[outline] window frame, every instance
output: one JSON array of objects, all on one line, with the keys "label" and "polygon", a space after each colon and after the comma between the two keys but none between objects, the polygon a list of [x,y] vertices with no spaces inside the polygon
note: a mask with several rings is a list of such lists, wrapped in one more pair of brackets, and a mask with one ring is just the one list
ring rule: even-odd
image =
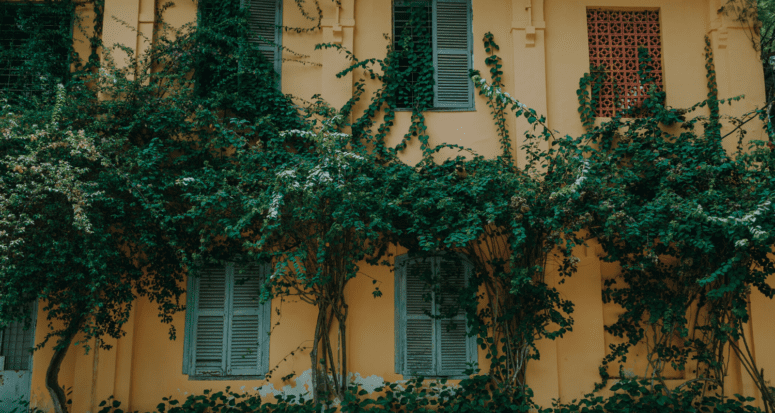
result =
[{"label": "window frame", "polygon": [[[37,316],[39,303],[37,299],[32,303],[30,304],[31,308],[30,320],[31,320],[30,328],[32,331],[30,342],[30,349],[35,348],[37,329]],[[28,360],[28,368],[25,370],[32,372],[34,359],[34,354],[30,353]],[[4,336],[6,332],[7,328],[2,328],[0,331],[0,350],[2,350]],[[6,355],[0,355],[1,362],[0,365],[0,372],[4,371],[6,362]],[[24,323],[24,320],[20,320],[16,323]]]},{"label": "window frame", "polygon": [[[76,15],[75,6],[71,10],[68,28],[67,31],[67,38],[68,48],[65,56],[62,62],[62,77],[61,82],[66,83],[72,74],[71,67],[73,63],[72,58],[74,35],[74,31]],[[0,1],[4,7],[14,7],[18,8],[35,7],[45,7],[47,3],[29,2],[4,2]],[[11,93],[20,94],[27,96],[32,93],[40,93],[43,89],[27,89],[23,90],[9,90]],[[4,90],[2,82],[0,84],[0,91]]]},{"label": "window frame", "polygon": [[[609,6],[587,6],[584,10],[584,18],[587,25],[587,34],[588,38],[587,45],[587,67],[591,67],[592,63],[591,38],[592,34],[590,30],[589,13],[597,11],[608,12],[655,12],[658,14],[659,34],[659,74],[661,78],[659,91],[664,93],[667,97],[665,75],[664,36],[663,11],[661,7],[631,7]],[[599,99],[598,101],[598,107],[595,108],[595,119],[611,119],[616,116],[620,112],[627,110],[632,106],[620,109],[615,106],[616,102],[613,103],[612,116],[599,116]],[[644,117],[645,116],[636,114],[624,117],[624,119],[635,119]],[[635,47],[636,60],[637,62],[637,44]],[[611,72],[610,76],[614,77],[614,72]],[[616,90],[612,91],[616,96]],[[643,89],[643,84],[639,86]],[[636,32],[635,35],[640,35]]]},{"label": "window frame", "polygon": [[[283,51],[282,40],[283,28],[282,30],[283,20],[283,0],[274,0],[275,4],[275,34],[274,59],[273,66],[277,76],[277,89],[281,91],[282,79],[282,55]],[[240,0],[240,7],[244,9],[251,0]],[[259,50],[267,50],[272,49],[268,46],[254,45]],[[249,41],[252,44],[257,42]]]},{"label": "window frame", "polygon": [[[466,107],[453,107],[435,106],[438,94],[438,52],[437,39],[438,27],[437,5],[440,0],[425,0],[431,3],[431,32],[433,37],[432,41],[434,72],[434,106],[426,110],[432,112],[472,112],[476,111],[476,91],[472,80],[468,77],[468,83],[469,105]],[[441,0],[442,2],[455,3],[465,3],[467,7],[468,17],[467,43],[468,55],[468,71],[474,69],[474,62],[473,57],[474,53],[473,38],[473,0]],[[395,30],[395,9],[396,5],[404,4],[423,0],[393,0],[391,7],[391,19],[392,41],[395,42],[396,31]],[[413,108],[406,108],[396,107],[393,111],[400,112],[412,112]]]},{"label": "window frame", "polygon": [[[405,369],[407,362],[405,353],[406,339],[406,326],[407,312],[406,293],[407,267],[409,263],[415,260],[431,260],[435,262],[432,266],[434,274],[438,274],[440,264],[442,260],[458,260],[464,267],[464,274],[466,286],[471,281],[473,270],[473,264],[464,254],[455,252],[446,252],[424,256],[408,253],[395,258],[395,269],[394,274],[395,288],[394,292],[395,304],[394,316],[395,344],[395,364],[394,369],[395,373],[415,378],[421,374],[413,374]],[[465,314],[465,321],[466,343],[466,364],[473,363],[475,369],[478,365],[478,353],[477,336],[469,334],[471,327]],[[442,367],[438,363],[441,359],[441,337],[435,330],[441,328],[441,321],[449,319],[440,319],[432,318],[434,321],[434,344],[432,357],[437,360],[437,374]],[[423,375],[423,377],[433,379],[465,379],[470,377],[464,374],[454,374],[448,375],[438,374]],[[469,368],[467,364],[464,369]]]},{"label": "window frame", "polygon": [[[232,374],[216,375],[206,375],[196,374],[195,354],[196,350],[196,323],[198,316],[199,289],[201,276],[197,274],[189,274],[187,278],[187,286],[184,337],[184,351],[182,373],[188,376],[189,381],[248,380],[264,380],[269,370],[269,361],[271,322],[271,301],[258,305],[259,327],[259,337],[266,337],[258,348],[259,375],[236,375]],[[224,266],[226,282],[225,291],[231,290],[230,296],[233,295],[233,288],[235,280],[235,269],[252,265],[259,267],[260,281],[262,283],[271,271],[270,265],[265,263],[251,263],[239,266],[234,262],[226,262]],[[231,339],[228,335],[224,334],[224,364],[228,365],[228,356]],[[230,317],[233,313],[233,300],[228,300],[229,308],[224,307],[224,318],[228,319],[229,327],[232,321]],[[209,266],[205,269],[221,268],[221,266]]]},{"label": "window frame", "polygon": [[[276,85],[277,90],[281,90],[282,82],[282,54],[283,50],[282,41],[283,28],[282,30],[283,18],[283,0],[273,0],[275,3],[275,15],[274,19],[275,23],[275,37],[274,58],[273,67],[276,74]],[[201,4],[197,7],[197,25],[204,24],[202,7]],[[257,50],[267,50],[268,46],[261,46],[257,44],[249,38],[248,43]],[[244,10],[250,0],[239,0],[239,8]]]}]

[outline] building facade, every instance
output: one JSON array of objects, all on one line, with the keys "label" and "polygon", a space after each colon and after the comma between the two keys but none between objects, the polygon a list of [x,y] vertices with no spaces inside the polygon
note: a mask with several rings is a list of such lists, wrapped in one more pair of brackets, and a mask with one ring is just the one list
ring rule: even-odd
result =
[{"label": "building facade", "polygon": [[[721,97],[745,95],[743,102],[723,110],[737,116],[765,103],[762,66],[744,25],[720,11],[725,0],[427,0],[429,29],[433,34],[435,84],[433,109],[425,113],[431,144],[460,144],[492,158],[498,155],[497,131],[484,98],[478,96],[468,76],[469,68],[487,72],[483,36],[490,31],[501,46],[505,87],[509,93],[547,117],[548,126],[565,134],[583,134],[576,97],[580,77],[593,65],[612,67],[612,79],[604,85],[597,117],[609,117],[617,110],[612,98],[619,87],[633,105],[644,95],[637,87],[637,45],[645,45],[658,67],[657,80],[672,107],[686,107],[705,99],[707,93],[704,52],[706,35],[711,39]],[[71,349],[60,372],[60,383],[72,388],[73,412],[96,412],[100,401],[112,395],[131,410],[150,411],[164,397],[184,398],[207,389],[260,389],[263,395],[278,392],[300,393],[308,392],[310,357],[303,344],[311,339],[315,324],[314,309],[305,303],[286,300],[257,305],[243,293],[250,285],[236,283],[241,273],[255,274],[256,281],[270,272],[265,266],[242,268],[231,265],[212,269],[188,283],[187,311],[174,317],[178,340],[169,341],[168,326],[158,322],[154,303],[137,301],[123,339],[107,339],[112,351]],[[349,370],[368,382],[405,380],[411,371],[437,377],[459,378],[468,362],[485,369],[488,361],[470,338],[425,315],[423,294],[413,277],[420,269],[465,283],[469,272],[467,264],[442,257],[413,262],[400,247],[393,247],[395,271],[362,263],[360,268],[372,278],[353,278],[345,292],[350,308],[348,323]],[[335,107],[341,107],[352,95],[356,72],[337,78],[336,74],[350,65],[343,54],[334,49],[315,50],[316,43],[333,43],[345,47],[361,59],[383,57],[387,39],[400,31],[407,3],[397,0],[361,0],[321,1],[321,29],[308,32],[283,31],[266,26],[307,27],[311,24],[294,0],[263,0],[250,3],[251,22],[258,34],[255,41],[280,74],[281,91],[306,99],[318,93]],[[580,261],[578,275],[559,285],[550,267],[549,281],[576,304],[574,330],[561,340],[539,342],[541,360],[529,364],[527,376],[539,404],[549,406],[554,398],[569,401],[591,391],[599,379],[598,368],[614,338],[603,330],[616,319],[618,308],[603,302],[600,285],[618,274],[618,266],[601,260],[602,248],[593,244],[575,250]],[[105,0],[103,35],[104,45],[123,44],[141,55],[153,41],[159,3],[152,0]],[[26,359],[13,352],[11,343],[33,340],[15,327],[3,334],[4,377],[19,376],[16,394],[29,397],[33,406],[47,407],[50,403],[44,380],[52,349],[48,346]],[[775,371],[775,356],[771,350],[775,333],[771,318],[775,303],[752,292],[750,332],[758,363],[767,371]],[[176,27],[195,22],[203,15],[193,0],[178,0],[163,13],[166,22]],[[755,388],[740,366],[732,364],[733,388],[728,391],[756,397]],[[528,122],[511,117],[509,121],[518,165],[526,161],[519,142]],[[409,111],[398,111],[388,144],[396,145],[411,123]],[[401,156],[408,163],[417,163],[423,154],[415,141]],[[75,30],[76,50],[86,57],[90,52],[86,39]],[[305,65],[295,62],[289,50],[303,54],[322,65]],[[39,318],[35,335],[41,338],[48,327],[45,317]],[[629,367],[636,373],[646,365],[635,354]],[[383,295],[376,299],[371,293],[372,279],[379,281]],[[112,58],[119,64],[128,56],[116,49]],[[684,372],[671,371],[668,378],[682,381]],[[94,12],[84,5],[76,11],[90,17]],[[365,109],[366,103],[359,103],[356,113]],[[312,1],[301,5],[314,9]]]}]

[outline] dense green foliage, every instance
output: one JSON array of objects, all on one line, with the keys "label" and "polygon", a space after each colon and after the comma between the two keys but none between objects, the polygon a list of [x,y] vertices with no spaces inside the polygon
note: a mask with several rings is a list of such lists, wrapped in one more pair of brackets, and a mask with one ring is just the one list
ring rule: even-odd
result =
[{"label": "dense green foliage", "polygon": [[[649,381],[624,380],[613,385],[611,389],[614,393],[608,398],[591,394],[570,403],[557,403],[551,408],[543,409],[533,403],[531,391],[515,394],[493,385],[488,376],[478,375],[454,385],[441,381],[424,381],[419,378],[402,383],[386,383],[370,392],[355,385],[350,386],[337,406],[325,406],[307,399],[300,400],[293,396],[276,395],[274,400],[268,402],[255,393],[231,391],[228,387],[222,392],[205,391],[202,395],[190,395],[182,402],[171,397],[165,398],[152,413],[314,413],[321,412],[332,413],[339,411],[346,413],[387,412],[394,413],[433,413],[437,412],[484,413],[498,412],[521,413],[533,411],[541,413],[567,413],[578,412],[601,413],[650,412],[657,413],[692,413],[707,412],[754,413],[760,411],[749,404],[754,399],[738,396],[722,399],[714,395],[702,395],[701,386],[696,384],[682,389],[669,390],[657,384],[654,392]],[[119,401],[110,399],[100,403],[102,408],[98,413],[125,413]]]},{"label": "dense green foliage", "polygon": [[[748,318],[748,296],[754,288],[769,298],[774,294],[765,279],[775,271],[770,249],[775,241],[775,224],[771,218],[772,191],[775,187],[772,152],[762,141],[752,141],[750,148],[743,149],[744,131],[736,130],[740,141],[737,154],[728,154],[723,145],[724,138],[734,135],[735,130],[724,134],[717,95],[711,52],[708,48],[709,99],[688,110],[680,111],[663,107],[664,96],[657,92],[637,110],[646,110],[649,116],[627,119],[620,115],[577,141],[590,166],[586,180],[597,189],[585,205],[598,218],[590,229],[603,245],[607,260],[621,265],[621,276],[606,283],[604,298],[621,306],[625,311],[607,331],[627,340],[614,348],[607,361],[626,357],[628,348],[640,342],[648,343],[649,367],[643,375],[661,380],[663,369],[670,364],[681,371],[691,365],[698,376],[723,389],[729,356],[724,349],[728,344],[760,386],[768,403],[770,396],[742,333]],[[710,113],[685,120],[681,114],[708,105]],[[648,59],[641,59],[641,82],[650,85]],[[680,126],[679,133],[666,133],[664,125]]]},{"label": "dense green foliage", "polygon": [[[47,76],[36,93],[8,93],[0,112],[0,297],[0,325],[29,316],[29,303],[46,298],[43,310],[53,326],[47,337],[58,340],[46,385],[63,407],[66,399],[54,378],[69,345],[105,336],[120,337],[134,300],[145,296],[156,302],[163,322],[179,309],[184,275],[195,276],[202,266],[230,261],[268,261],[274,271],[258,294],[264,300],[294,297],[313,305],[318,312],[310,355],[313,368],[312,401],[301,403],[282,397],[274,404],[260,404],[257,397],[218,392],[189,397],[183,404],[167,399],[157,411],[279,411],[321,411],[338,398],[344,411],[525,411],[534,407],[525,365],[538,357],[537,340],[560,338],[573,327],[573,303],[546,280],[548,262],[558,262],[559,282],[575,273],[573,249],[595,237],[602,245],[608,261],[620,263],[622,275],[603,286],[604,298],[625,310],[608,331],[624,340],[603,363],[615,367],[637,343],[648,343],[648,369],[636,380],[618,382],[612,397],[589,395],[581,401],[555,405],[555,411],[626,411],[636,404],[655,411],[750,411],[743,401],[722,395],[731,350],[760,389],[769,410],[774,398],[742,335],[752,289],[773,297],[765,279],[775,271],[770,253],[775,239],[772,194],[775,182],[773,150],[763,142],[745,140],[744,120],[721,116],[718,97],[711,49],[707,48],[709,99],[682,110],[665,107],[665,94],[653,88],[648,53],[640,50],[639,80],[652,96],[640,107],[622,111],[608,122],[595,122],[594,109],[602,67],[583,77],[577,92],[585,135],[561,136],[547,127],[545,118],[506,93],[498,45],[490,32],[484,38],[489,81],[473,70],[472,79],[496,126],[502,154],[490,160],[456,144],[431,145],[423,112],[432,109],[433,73],[426,7],[414,7],[402,38],[388,42],[385,58],[360,60],[337,44],[318,45],[345,52],[353,64],[340,74],[357,74],[353,98],[342,108],[332,108],[316,95],[308,102],[279,93],[273,66],[250,42],[245,12],[236,5],[202,0],[200,24],[176,29],[164,24],[165,6],[158,11],[158,34],[149,52],[120,69],[108,58],[74,62],[77,69],[66,78]],[[385,386],[375,400],[340,378],[347,374],[347,282],[363,274],[363,264],[392,266],[387,248],[402,245],[413,255],[459,252],[472,259],[475,275],[470,287],[456,293],[473,335],[490,360],[489,371],[460,382],[460,388],[417,380]],[[516,166],[507,118],[512,113],[532,126],[523,139],[527,162]],[[411,109],[411,126],[396,147],[385,142],[399,109]],[[668,365],[694,373],[680,390],[669,390],[662,374]],[[405,163],[400,155],[417,138],[424,156],[416,166]],[[378,84],[363,113],[352,113],[374,81]],[[15,53],[45,50],[35,36]],[[739,138],[737,153],[726,153],[724,139]],[[766,108],[747,115],[765,121]],[[100,23],[89,37],[98,46]],[[36,70],[53,72],[45,59]],[[316,28],[283,28],[301,33]],[[309,64],[302,55],[294,64]]]}]

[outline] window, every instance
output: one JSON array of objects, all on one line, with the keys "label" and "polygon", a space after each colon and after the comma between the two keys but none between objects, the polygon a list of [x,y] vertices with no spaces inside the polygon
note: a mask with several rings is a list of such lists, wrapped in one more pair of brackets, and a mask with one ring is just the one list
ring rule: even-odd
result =
[{"label": "window", "polygon": [[4,3],[0,2],[0,90],[23,94],[36,93],[42,90],[41,77],[53,77],[60,80],[68,74],[68,55],[70,48],[72,28],[72,11],[64,6]]},{"label": "window", "polygon": [[[234,33],[235,28],[228,25],[219,25],[219,23],[239,13],[238,6],[247,10],[246,16],[251,33],[249,43],[265,57],[267,61],[278,75],[277,84],[279,89],[279,77],[281,73],[282,53],[282,0],[233,0],[225,2],[220,0],[199,0],[199,26],[215,29],[216,33],[208,40],[215,49],[222,47],[220,32]],[[218,83],[224,79],[234,75],[234,73],[222,73],[223,58],[216,60],[205,59],[201,68],[199,81],[207,88],[218,87]],[[230,71],[237,67],[237,63],[230,66]]]},{"label": "window", "polygon": [[191,379],[215,379],[219,378],[250,379],[261,378],[268,370],[270,314],[270,304],[259,304],[258,295],[262,281],[269,271],[269,265],[253,265],[241,267],[229,264],[224,267],[204,269],[199,276],[189,277],[187,301],[183,372]]},{"label": "window", "polygon": [[[398,51],[404,50],[403,36],[409,36],[418,43],[426,32],[430,34],[430,48],[419,48],[423,50],[429,50],[432,55],[432,71],[434,84],[432,97],[418,97],[422,99],[433,99],[426,103],[436,109],[474,110],[474,95],[473,84],[469,77],[469,70],[473,68],[472,51],[472,9],[470,0],[395,0],[393,7],[393,34],[394,48]],[[398,95],[397,107],[410,108],[417,97],[413,96],[414,84],[424,76],[421,69],[408,74]],[[415,21],[409,24],[414,11],[418,11],[422,21]],[[399,67],[408,69],[410,64],[407,58],[399,62]],[[423,44],[415,44],[411,47],[417,48]]]},{"label": "window", "polygon": [[32,358],[31,351],[34,346],[34,327],[36,311],[33,310],[32,314],[33,326],[27,329],[24,328],[24,322],[20,321],[11,322],[9,326],[4,329],[0,329],[0,371],[5,370],[25,371],[30,370]]},{"label": "window", "polygon": [[469,363],[476,363],[477,359],[476,337],[467,335],[465,312],[457,305],[459,294],[466,286],[472,270],[471,264],[461,256],[449,254],[439,256],[414,258],[406,255],[396,258],[396,298],[395,323],[396,327],[395,344],[395,365],[396,373],[406,375],[414,374],[433,377],[465,377],[464,371],[469,367]]},{"label": "window", "polygon": [[599,117],[613,117],[618,112],[631,107],[639,107],[647,97],[648,87],[641,84],[638,72],[638,47],[647,47],[652,59],[651,66],[651,76],[660,92],[663,88],[659,10],[633,11],[589,9],[587,13],[589,54],[591,67],[600,67],[605,72],[595,113]]},{"label": "window", "polygon": [[282,0],[242,0],[243,7],[247,7],[249,12],[248,21],[250,27],[254,35],[250,40],[253,45],[274,65],[275,72],[279,75],[281,74],[282,54],[282,50],[281,46],[282,42]]}]

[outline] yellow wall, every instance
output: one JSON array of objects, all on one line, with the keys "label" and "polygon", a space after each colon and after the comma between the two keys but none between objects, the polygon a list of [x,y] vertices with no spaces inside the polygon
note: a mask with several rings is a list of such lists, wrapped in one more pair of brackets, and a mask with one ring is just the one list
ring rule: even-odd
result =
[{"label": "yellow wall", "polygon": [[[724,0],[473,0],[474,68],[487,73],[481,39],[490,30],[501,47],[506,91],[547,116],[549,125],[564,134],[580,134],[583,130],[577,114],[576,90],[580,76],[589,68],[585,9],[592,6],[654,8],[661,10],[665,88],[669,106],[688,106],[703,99],[707,93],[703,51],[705,34],[712,37],[721,97],[746,94],[744,103],[722,109],[738,115],[765,102],[761,66],[743,29],[716,12]],[[168,340],[168,326],[158,322],[155,305],[141,299],[136,304],[124,338],[109,341],[115,347],[109,351],[94,349],[86,356],[80,347],[71,349],[61,370],[60,381],[73,388],[74,412],[96,411],[98,402],[113,394],[130,409],[150,410],[167,395],[182,399],[188,394],[227,387],[251,389],[265,385],[267,381],[190,381],[182,374],[184,314],[177,314],[172,323],[178,331],[177,341]],[[539,403],[547,407],[555,397],[567,402],[592,390],[601,360],[613,338],[605,335],[603,325],[615,319],[618,309],[601,302],[602,281],[617,274],[617,265],[600,262],[600,246],[579,247],[575,254],[581,259],[578,275],[558,286],[552,268],[548,280],[576,304],[574,331],[561,340],[540,342],[541,360],[528,365],[528,379]],[[348,65],[337,51],[314,51],[316,42],[337,42],[351,49],[359,59],[384,57],[386,42],[382,34],[391,32],[391,4],[390,0],[342,0],[338,13],[333,2],[322,0],[324,18],[321,31],[303,34],[284,32],[283,45],[323,66],[283,62],[282,91],[307,99],[318,92],[332,104],[342,105],[352,94],[353,75],[338,79],[333,75]],[[378,281],[383,297],[373,298],[371,279],[362,276],[351,281],[346,290],[350,310],[347,341],[350,371],[366,376],[375,375],[389,381],[403,379],[394,372],[393,277],[387,268],[361,264],[362,272]],[[310,367],[308,350],[288,354],[313,337],[315,309],[300,302],[275,300],[272,304],[272,332],[270,348],[270,367],[279,366],[269,382],[277,389],[295,382],[283,383],[280,378],[292,372],[301,374]],[[477,97],[475,112],[428,112],[427,123],[432,145],[445,142],[465,145],[488,157],[499,153],[495,128],[485,101]],[[152,35],[155,2],[151,0],[105,0],[104,44],[121,43],[143,51]],[[754,293],[752,300],[751,335],[758,361],[765,371],[775,371],[775,356],[771,355],[774,335],[770,315],[775,309],[775,303]],[[50,345],[35,354],[32,402],[42,407],[49,406],[43,378],[52,352]],[[180,0],[165,15],[167,22],[177,27],[195,20],[195,3]],[[293,0],[284,0],[284,25],[295,27],[309,27]],[[400,112],[387,142],[396,144],[409,126],[409,112]],[[510,120],[514,148],[521,163],[518,147],[526,124],[515,119]],[[733,391],[754,395],[749,381],[734,370]],[[410,164],[421,159],[417,142],[413,142],[402,156]],[[46,333],[48,323],[41,317],[36,328],[38,341]],[[630,367],[637,373],[642,363],[635,359]],[[88,48],[82,42],[78,52],[88,56]],[[113,57],[119,65],[125,57],[117,52]],[[479,361],[487,368],[483,353]],[[130,25],[120,25],[113,16]],[[365,96],[375,89],[373,82]]]}]

